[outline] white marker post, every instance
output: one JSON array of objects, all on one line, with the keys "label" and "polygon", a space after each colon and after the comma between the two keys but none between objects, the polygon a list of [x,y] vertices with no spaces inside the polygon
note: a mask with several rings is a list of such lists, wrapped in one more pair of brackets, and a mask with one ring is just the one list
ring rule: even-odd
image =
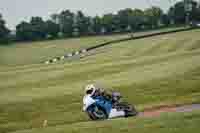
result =
[{"label": "white marker post", "polygon": [[61,56],[60,59],[63,60],[65,59],[65,56]]},{"label": "white marker post", "polygon": [[85,49],[84,49],[80,52],[85,53],[88,51]]},{"label": "white marker post", "polygon": [[79,51],[77,51],[76,50],[75,55],[79,55]]},{"label": "white marker post", "polygon": [[57,61],[56,57],[54,60],[53,58],[53,62],[56,62]]},{"label": "white marker post", "polygon": [[51,62],[47,61],[46,60],[45,64],[49,64]]},{"label": "white marker post", "polygon": [[68,57],[72,57],[72,56],[71,52],[69,55],[68,53]]}]

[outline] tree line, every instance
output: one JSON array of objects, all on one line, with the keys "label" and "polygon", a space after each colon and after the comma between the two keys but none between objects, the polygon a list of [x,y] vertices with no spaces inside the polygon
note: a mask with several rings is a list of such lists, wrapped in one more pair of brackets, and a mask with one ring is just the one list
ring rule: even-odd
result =
[{"label": "tree line", "polygon": [[10,40],[21,41],[28,41],[48,39],[55,39],[61,37],[69,37],[89,35],[109,34],[117,32],[133,32],[148,29],[152,29],[162,27],[166,27],[170,25],[185,24],[185,19],[189,12],[189,20],[194,22],[195,21],[200,21],[200,3],[192,0],[191,3],[191,10],[185,10],[185,3],[182,1],[176,2],[173,6],[169,8],[168,12],[166,13],[159,7],[154,6],[146,9],[145,10],[128,8],[120,10],[115,14],[111,13],[105,14],[102,16],[97,16],[93,17],[85,15],[81,10],[75,13],[68,10],[63,10],[62,12],[55,14],[50,15],[50,19],[45,21],[42,17],[32,17],[29,22],[23,21],[16,26],[16,35],[11,35],[9,30],[6,26],[6,24],[1,14],[0,15],[0,42],[6,43]]}]

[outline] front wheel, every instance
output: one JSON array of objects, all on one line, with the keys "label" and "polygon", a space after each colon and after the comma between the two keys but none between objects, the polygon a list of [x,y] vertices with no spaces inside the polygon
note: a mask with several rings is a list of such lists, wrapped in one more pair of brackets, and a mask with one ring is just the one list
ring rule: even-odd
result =
[{"label": "front wheel", "polygon": [[101,120],[109,118],[108,117],[108,116],[103,108],[102,108],[98,106],[94,105],[90,107],[87,111],[87,112],[89,116],[92,120]]}]

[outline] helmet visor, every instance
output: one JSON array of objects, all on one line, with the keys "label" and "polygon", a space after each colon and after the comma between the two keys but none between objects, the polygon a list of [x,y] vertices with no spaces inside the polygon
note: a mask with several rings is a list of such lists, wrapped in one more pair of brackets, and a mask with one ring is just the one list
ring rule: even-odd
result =
[{"label": "helmet visor", "polygon": [[89,89],[91,90],[87,90],[86,93],[87,94],[92,94],[93,93],[93,89]]}]

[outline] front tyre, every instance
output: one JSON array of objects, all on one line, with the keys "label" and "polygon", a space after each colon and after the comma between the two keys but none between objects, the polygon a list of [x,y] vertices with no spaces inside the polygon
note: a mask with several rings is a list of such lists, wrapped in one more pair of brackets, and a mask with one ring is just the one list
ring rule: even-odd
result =
[{"label": "front tyre", "polygon": [[102,108],[98,106],[94,105],[93,105],[87,110],[88,116],[89,114],[90,119],[95,120],[101,120],[109,118],[108,117],[108,115],[107,115],[105,110]]}]

